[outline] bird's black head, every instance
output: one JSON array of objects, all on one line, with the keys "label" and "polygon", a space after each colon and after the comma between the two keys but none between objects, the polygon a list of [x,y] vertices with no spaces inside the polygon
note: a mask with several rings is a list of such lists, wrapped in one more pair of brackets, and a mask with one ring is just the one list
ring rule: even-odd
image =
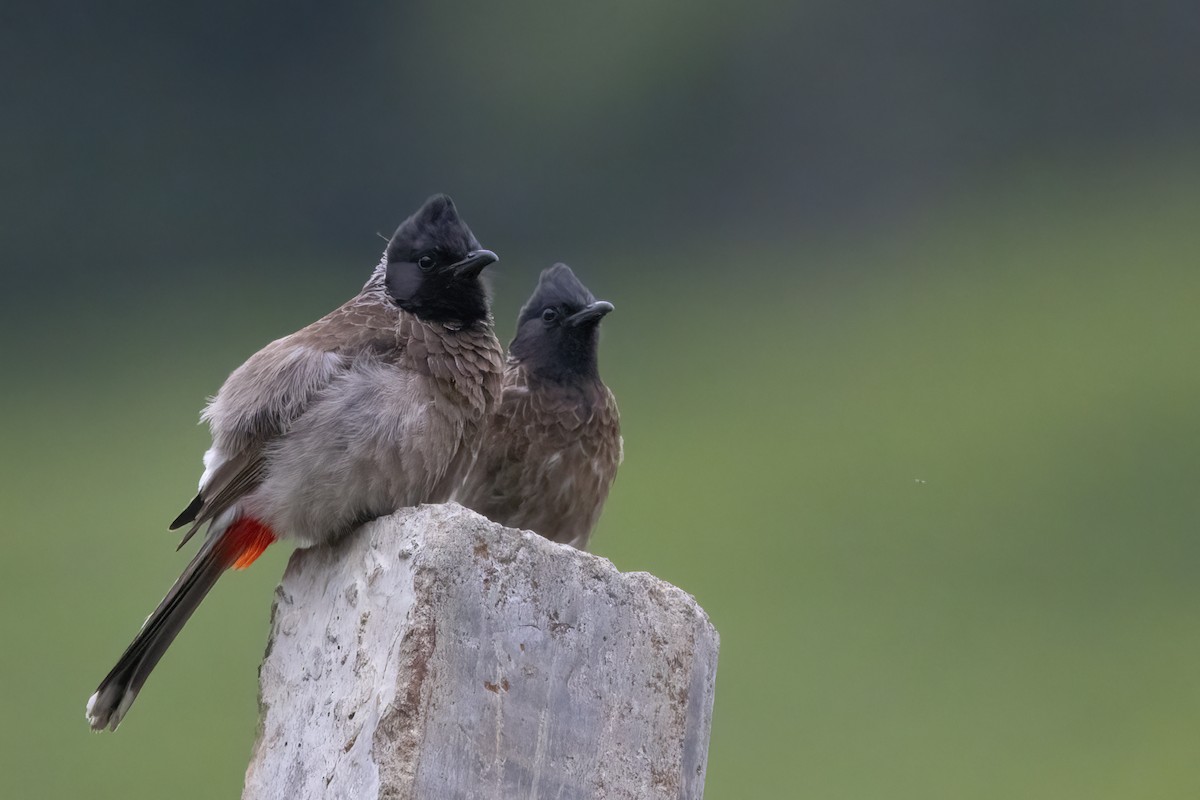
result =
[{"label": "bird's black head", "polygon": [[459,216],[453,202],[448,196],[439,194],[429,198],[419,210],[401,224],[391,238],[386,250],[386,271],[385,284],[387,293],[399,306],[423,319],[441,322],[453,321],[470,324],[487,318],[489,313],[487,291],[479,275],[482,269],[498,260],[496,254],[482,248],[468,227]]},{"label": "bird's black head", "polygon": [[525,366],[531,373],[550,380],[565,382],[575,379],[599,377],[597,356],[600,320],[614,308],[611,303],[597,300],[565,264],[557,264],[542,272],[537,288],[520,313],[517,333],[509,348],[510,355]]}]

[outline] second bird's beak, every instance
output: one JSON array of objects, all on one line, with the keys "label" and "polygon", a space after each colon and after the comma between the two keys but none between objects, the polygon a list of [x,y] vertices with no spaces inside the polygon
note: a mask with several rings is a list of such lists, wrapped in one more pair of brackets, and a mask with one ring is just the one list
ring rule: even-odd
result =
[{"label": "second bird's beak", "polygon": [[450,266],[457,278],[476,278],[484,268],[498,261],[498,256],[490,250],[482,249],[469,252],[465,259]]},{"label": "second bird's beak", "polygon": [[566,326],[575,327],[589,323],[598,321],[606,315],[614,310],[614,305],[606,301],[595,301],[580,311],[566,318],[563,322]]}]

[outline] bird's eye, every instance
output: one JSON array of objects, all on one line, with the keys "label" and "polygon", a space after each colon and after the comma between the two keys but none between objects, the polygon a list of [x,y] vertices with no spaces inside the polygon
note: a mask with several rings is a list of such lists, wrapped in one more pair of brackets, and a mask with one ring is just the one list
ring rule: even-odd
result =
[{"label": "bird's eye", "polygon": [[558,318],[558,311],[551,307],[547,307],[542,313],[542,319],[546,322],[552,322]]},{"label": "bird's eye", "polygon": [[435,260],[433,256],[428,254],[420,257],[417,262],[419,267],[422,271],[428,271],[433,268],[435,264]]}]

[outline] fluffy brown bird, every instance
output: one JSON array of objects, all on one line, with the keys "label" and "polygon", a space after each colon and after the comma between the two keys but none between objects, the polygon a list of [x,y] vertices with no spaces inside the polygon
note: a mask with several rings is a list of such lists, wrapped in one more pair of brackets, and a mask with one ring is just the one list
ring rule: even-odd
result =
[{"label": "fluffy brown bird", "polygon": [[534,531],[552,540],[585,550],[624,454],[616,398],[601,379],[598,367],[599,322],[614,308],[611,303],[597,300],[564,263],[543,271],[535,291],[520,313],[517,333],[509,347],[501,403],[488,422],[477,457],[455,499],[501,525]]},{"label": "fluffy brown bird", "polygon": [[499,400],[502,358],[480,272],[498,257],[481,247],[446,195],[433,196],[395,231],[380,262],[359,294],[320,320],[263,348],[230,375],[203,413],[213,435],[196,497],[170,527],[190,525],[183,542],[208,523],[206,541],[87,703],[87,718],[93,729],[116,729],[159,659],[222,573],[248,566],[276,539],[289,539],[301,546],[330,542],[371,519],[406,506],[448,500],[470,465],[484,421]]}]

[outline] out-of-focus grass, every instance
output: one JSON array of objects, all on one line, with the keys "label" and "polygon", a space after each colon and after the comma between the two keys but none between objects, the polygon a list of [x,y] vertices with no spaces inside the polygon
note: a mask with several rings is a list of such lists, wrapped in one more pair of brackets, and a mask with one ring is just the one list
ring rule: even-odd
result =
[{"label": "out-of-focus grass", "polygon": [[[606,323],[602,366],[622,405],[627,457],[594,546],[624,569],[647,569],[696,594],[722,633],[722,649],[708,779],[708,797],[1192,797],[1199,793],[1196,664],[1198,469],[1200,191],[1182,177],[1131,179],[1117,191],[1026,182],[869,243],[812,247],[784,240],[746,249],[716,242],[706,256],[651,260],[636,283],[607,286],[601,258],[571,262],[618,310]],[[134,302],[117,318],[89,320],[87,338],[44,354],[45,365],[6,389],[0,480],[5,516],[0,603],[8,723],[0,727],[0,797],[211,797],[237,794],[253,736],[255,680],[272,590],[287,556],[282,551],[223,581],[171,651],[118,735],[90,736],[82,720],[83,701],[185,561],[162,526],[188,500],[207,435],[192,425],[201,400],[251,349],[321,313],[341,295],[287,297],[259,285],[178,308],[175,321]],[[500,331],[507,337],[524,285],[503,292]],[[200,326],[216,316],[223,327],[215,339]]]}]

